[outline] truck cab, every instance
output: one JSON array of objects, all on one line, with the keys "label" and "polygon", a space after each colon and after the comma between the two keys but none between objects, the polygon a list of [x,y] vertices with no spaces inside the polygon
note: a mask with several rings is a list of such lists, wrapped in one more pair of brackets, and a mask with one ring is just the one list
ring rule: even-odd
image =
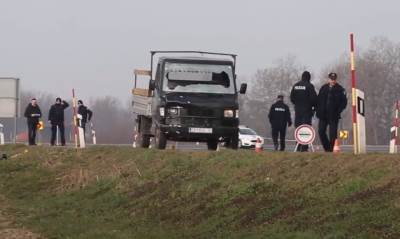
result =
[{"label": "truck cab", "polygon": [[[238,149],[239,112],[238,93],[245,93],[247,85],[243,83],[239,90],[236,83],[235,64],[237,55],[205,52],[161,52],[152,52],[152,63],[155,53],[185,53],[198,54],[202,56],[164,56],[159,58],[155,70],[154,79],[152,70],[148,73],[150,77],[148,91],[138,97],[133,90],[133,105],[134,111],[137,115],[136,124],[136,138],[140,147],[148,147],[150,143],[150,138],[153,137],[156,148],[165,150],[168,140],[192,142],[206,142],[209,150],[216,150],[219,142],[223,142],[232,149]],[[205,54],[211,55],[219,57],[204,57]]]}]

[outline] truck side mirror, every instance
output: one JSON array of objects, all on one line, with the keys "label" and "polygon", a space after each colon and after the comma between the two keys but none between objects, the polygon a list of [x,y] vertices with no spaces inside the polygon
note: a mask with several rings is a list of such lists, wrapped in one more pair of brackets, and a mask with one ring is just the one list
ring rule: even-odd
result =
[{"label": "truck side mirror", "polygon": [[155,85],[155,80],[150,80],[149,85],[149,90],[154,91],[156,86]]},{"label": "truck side mirror", "polygon": [[239,93],[241,94],[245,94],[247,90],[247,84],[246,83],[242,83],[240,89]]}]

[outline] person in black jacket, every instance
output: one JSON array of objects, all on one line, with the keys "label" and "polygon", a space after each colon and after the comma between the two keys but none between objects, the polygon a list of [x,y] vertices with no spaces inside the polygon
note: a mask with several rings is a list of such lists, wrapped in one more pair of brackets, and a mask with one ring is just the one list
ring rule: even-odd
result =
[{"label": "person in black jacket", "polygon": [[36,145],[35,140],[36,136],[37,126],[42,115],[40,108],[37,103],[37,102],[36,98],[32,98],[31,101],[26,108],[24,115],[27,118],[28,132],[29,145]]},{"label": "person in black jacket", "polygon": [[[332,152],[337,135],[338,123],[340,118],[341,112],[346,108],[347,104],[347,99],[345,90],[342,86],[337,83],[337,73],[330,73],[328,76],[329,82],[321,87],[318,96],[317,112],[317,116],[319,119],[319,125],[318,130],[321,142],[325,151],[328,152]],[[328,138],[326,132],[328,125],[329,127],[329,140]]]},{"label": "person in black jacket", "polygon": [[[82,127],[84,131],[85,132],[86,132],[85,127],[86,123],[91,120],[93,113],[93,112],[84,105],[82,100],[78,100],[78,114],[80,114],[82,118],[80,121],[80,127]],[[79,122],[78,120],[78,124],[79,126]]]},{"label": "person in black jacket", "polygon": [[51,138],[51,145],[53,146],[55,143],[56,138],[57,134],[57,126],[59,129],[61,140],[62,147],[63,146],[65,146],[65,137],[64,116],[64,111],[69,105],[68,103],[60,98],[56,98],[56,102],[55,104],[51,106],[48,119],[51,124],[52,133]]},{"label": "person in black jacket", "polygon": [[292,123],[289,107],[284,103],[284,96],[282,95],[278,95],[276,103],[273,104],[270,109],[268,116],[271,125],[272,131],[272,137],[274,145],[275,150],[278,150],[278,135],[280,138],[280,151],[284,151],[285,149],[285,139],[287,127],[291,127]]},{"label": "person in black jacket", "polygon": [[[308,71],[304,71],[302,75],[301,80],[295,84],[292,88],[290,96],[291,101],[294,105],[295,111],[295,124],[294,122],[296,128],[303,124],[311,125],[317,101],[317,95],[314,86],[310,81],[311,79],[311,75]],[[299,145],[298,150],[302,152],[308,151],[308,145]]]}]

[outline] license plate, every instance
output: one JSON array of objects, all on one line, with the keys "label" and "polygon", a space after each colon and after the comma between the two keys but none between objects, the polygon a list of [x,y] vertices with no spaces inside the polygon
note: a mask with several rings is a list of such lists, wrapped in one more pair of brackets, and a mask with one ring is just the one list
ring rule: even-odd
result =
[{"label": "license plate", "polygon": [[189,133],[199,133],[208,134],[212,134],[212,128],[189,128]]}]

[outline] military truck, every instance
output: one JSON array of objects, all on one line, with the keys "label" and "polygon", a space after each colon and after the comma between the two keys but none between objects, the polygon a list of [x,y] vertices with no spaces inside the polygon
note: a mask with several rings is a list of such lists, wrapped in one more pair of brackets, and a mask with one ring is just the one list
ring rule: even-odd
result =
[{"label": "military truck", "polygon": [[[159,149],[166,149],[167,141],[206,142],[209,150],[216,150],[220,142],[232,149],[238,149],[239,109],[238,94],[245,94],[248,84],[241,84],[239,91],[236,81],[236,55],[232,54],[195,51],[151,51],[150,70],[134,70],[134,84],[132,100],[133,111],[136,115],[135,144],[139,147],[148,148],[152,142]],[[157,64],[153,66],[155,57],[159,58]],[[142,77],[147,77],[147,83]]]}]

